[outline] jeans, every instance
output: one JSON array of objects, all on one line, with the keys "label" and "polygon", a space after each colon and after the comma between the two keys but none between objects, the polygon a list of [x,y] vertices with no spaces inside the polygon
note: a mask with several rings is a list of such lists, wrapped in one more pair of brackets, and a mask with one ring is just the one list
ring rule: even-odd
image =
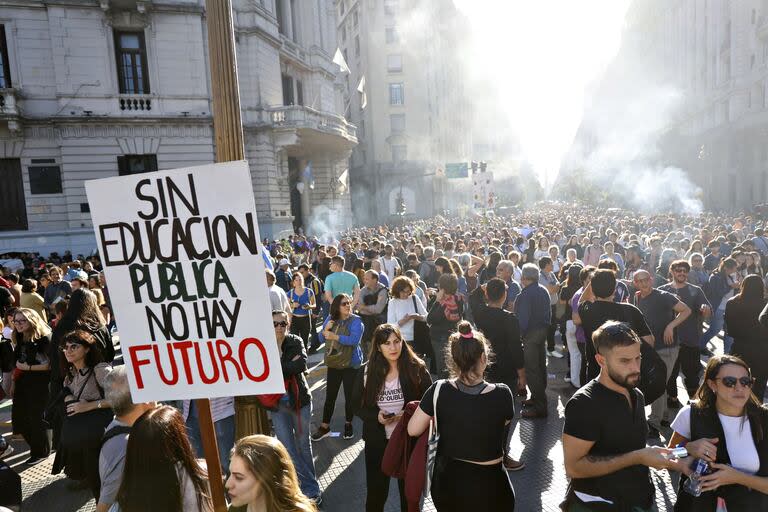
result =
[{"label": "jeans", "polygon": [[359,368],[348,368],[342,369],[328,368],[327,373],[327,383],[325,403],[324,405],[322,423],[329,424],[333,414],[338,393],[343,382],[345,400],[345,422],[352,422],[353,416],[353,409],[352,392],[356,376]]},{"label": "jeans", "polygon": [[312,407],[311,403],[302,407],[298,414],[288,403],[280,402],[277,411],[270,412],[274,431],[277,438],[286,448],[294,463],[302,492],[308,497],[315,498],[322,494],[316,476],[310,439],[310,424],[312,412]]},{"label": "jeans", "polygon": [[293,316],[292,322],[290,330],[291,334],[297,335],[304,341],[305,348],[309,348],[309,343],[312,323],[310,315],[305,316]]},{"label": "jeans", "polygon": [[548,327],[543,327],[530,330],[524,336],[523,342],[524,360],[524,364],[528,385],[531,391],[532,410],[542,413],[547,413],[547,407],[546,391],[547,379],[546,354],[545,350]]},{"label": "jeans", "polygon": [[681,370],[683,374],[684,385],[691,400],[698,388],[702,370],[700,353],[698,348],[684,345],[680,345],[677,359],[667,384],[667,395],[671,398],[678,398],[677,379]]},{"label": "jeans", "polygon": [[[700,348],[706,348],[711,339],[720,333],[724,326],[724,319],[725,309],[717,309],[710,318],[710,324],[708,330],[705,332],[700,341]],[[730,336],[724,335],[723,339],[724,345],[724,354],[729,354],[734,340]]]},{"label": "jeans", "polygon": [[566,323],[565,336],[570,359],[570,376],[572,385],[578,388],[582,385],[580,378],[581,362],[582,356],[578,346],[576,335],[576,327],[572,320],[568,320]]},{"label": "jeans", "polygon": [[[648,418],[648,424],[658,430],[661,428],[660,421],[669,419],[666,416],[668,411],[667,402],[667,395],[666,391],[662,396],[656,399],[651,405],[651,412]],[[679,350],[679,346],[666,347],[668,348],[657,349],[657,352],[666,365],[666,379],[669,379],[675,364]]]},{"label": "jeans", "polygon": [[[552,352],[555,348],[555,335],[559,325],[560,321],[556,317],[556,312],[557,306],[552,304],[551,309],[551,322],[547,332],[547,337],[546,350]],[[561,338],[561,343],[563,341]],[[561,335],[562,337],[562,330]]]},{"label": "jeans", "polygon": [[[214,426],[222,472],[223,477],[228,474],[230,452],[234,445],[235,437],[235,416],[233,415],[214,422]],[[198,457],[202,458],[204,455],[198,419],[198,412],[195,406],[195,402],[191,400],[186,426],[190,442]]]}]

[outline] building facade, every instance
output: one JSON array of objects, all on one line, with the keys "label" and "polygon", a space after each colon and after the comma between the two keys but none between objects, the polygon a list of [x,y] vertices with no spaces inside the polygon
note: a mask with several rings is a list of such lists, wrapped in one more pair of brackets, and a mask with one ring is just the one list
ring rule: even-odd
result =
[{"label": "building facade", "polygon": [[[0,252],[33,250],[43,253],[68,249],[86,254],[96,248],[83,182],[91,179],[213,163],[214,151],[208,44],[204,0],[179,0],[168,2],[124,0],[10,1],[0,1],[0,39],[2,59],[0,85]],[[336,43],[332,0],[234,0],[233,4],[245,154],[250,165],[261,235],[269,238],[300,227],[307,231],[321,230],[324,222],[343,222],[350,218],[350,200],[338,178],[346,170],[349,155],[356,142],[355,127],[340,116],[341,91],[331,59]]]},{"label": "building facade", "polygon": [[737,210],[768,201],[768,50],[768,0],[647,0],[632,2],[627,15],[622,48],[606,78],[593,96],[593,105],[586,110],[579,136],[582,145],[596,147],[601,144],[601,134],[590,126],[590,115],[624,94],[614,86],[622,80],[615,69],[633,62],[655,77],[657,82],[673,88],[681,97],[659,143],[659,160],[682,169],[701,191],[700,198],[707,209]]},{"label": "building facade", "polygon": [[344,78],[346,116],[358,129],[359,144],[353,152],[350,166],[353,209],[357,220],[365,224],[387,221],[397,213],[400,202],[404,202],[407,213],[422,216],[432,215],[450,206],[446,202],[450,185],[442,174],[446,163],[470,160],[472,145],[468,104],[464,88],[464,69],[456,51],[462,40],[461,17],[450,0],[336,0],[338,43],[350,71]]}]

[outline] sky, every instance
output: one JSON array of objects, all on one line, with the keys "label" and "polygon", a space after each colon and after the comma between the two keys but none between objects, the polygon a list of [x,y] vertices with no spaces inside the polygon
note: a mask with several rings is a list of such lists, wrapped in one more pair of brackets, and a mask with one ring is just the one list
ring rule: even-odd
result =
[{"label": "sky", "polygon": [[481,77],[498,85],[501,107],[509,121],[509,128],[519,139],[524,157],[534,168],[542,184],[550,186],[557,174],[562,157],[567,151],[579,126],[584,106],[585,89],[597,79],[619,49],[624,18],[631,0],[453,0],[455,5],[469,19],[472,42],[468,52],[474,78]]}]

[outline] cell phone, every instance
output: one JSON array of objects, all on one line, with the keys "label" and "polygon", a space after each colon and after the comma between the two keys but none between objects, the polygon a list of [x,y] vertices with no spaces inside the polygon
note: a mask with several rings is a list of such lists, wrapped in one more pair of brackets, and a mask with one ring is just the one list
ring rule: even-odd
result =
[{"label": "cell phone", "polygon": [[394,417],[395,415],[395,413],[391,412],[387,413],[385,413],[382,415],[384,419],[388,419]]}]

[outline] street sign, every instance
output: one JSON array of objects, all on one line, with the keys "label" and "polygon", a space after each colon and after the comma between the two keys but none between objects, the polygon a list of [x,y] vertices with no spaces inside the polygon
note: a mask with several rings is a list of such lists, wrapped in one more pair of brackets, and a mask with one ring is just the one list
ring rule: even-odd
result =
[{"label": "street sign", "polygon": [[466,178],[469,176],[468,171],[468,164],[465,162],[461,163],[452,163],[446,164],[445,169],[445,174],[448,179],[453,179]]},{"label": "street sign", "polygon": [[89,181],[85,184],[98,245],[109,285],[111,301],[120,325],[122,347],[134,402],[208,398],[281,393],[285,392],[278,349],[272,324],[270,300],[267,289],[250,172],[246,161],[231,162]]}]

